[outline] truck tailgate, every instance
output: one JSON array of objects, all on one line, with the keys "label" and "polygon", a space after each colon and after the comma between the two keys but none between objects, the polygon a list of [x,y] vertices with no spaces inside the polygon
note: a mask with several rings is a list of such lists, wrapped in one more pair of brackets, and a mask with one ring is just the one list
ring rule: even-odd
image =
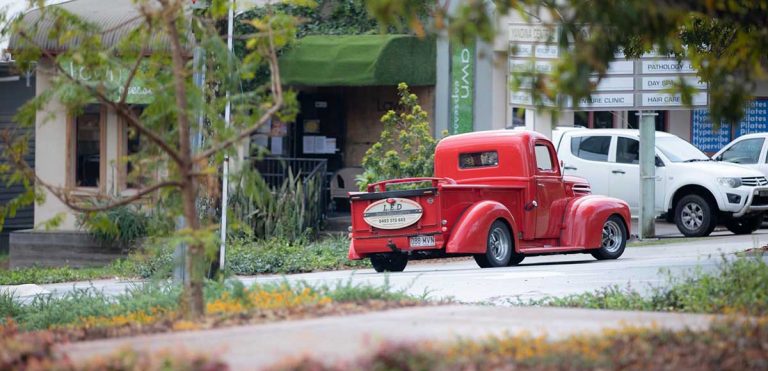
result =
[{"label": "truck tailgate", "polygon": [[406,190],[378,192],[350,193],[352,225],[352,236],[356,250],[363,253],[368,252],[382,252],[394,247],[400,250],[428,249],[441,248],[443,243],[440,209],[440,196],[437,187]]}]

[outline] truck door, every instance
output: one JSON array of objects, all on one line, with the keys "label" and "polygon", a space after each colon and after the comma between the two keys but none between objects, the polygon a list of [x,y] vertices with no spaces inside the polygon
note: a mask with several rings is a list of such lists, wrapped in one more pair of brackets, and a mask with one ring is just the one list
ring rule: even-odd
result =
[{"label": "truck door", "polygon": [[[639,141],[633,138],[624,137],[618,136],[616,144],[615,158],[612,158],[612,162],[610,178],[610,196],[624,200],[629,204],[632,215],[639,215],[640,199],[639,150]],[[665,189],[664,183],[665,179],[665,169],[663,164],[657,155],[656,164],[656,171],[655,205],[657,212],[664,209]]]},{"label": "truck door", "polygon": [[554,149],[550,142],[541,140],[535,143],[535,168],[534,178],[537,207],[531,212],[535,213],[535,238],[558,238],[560,231],[560,223],[565,204],[565,189]]},{"label": "truck door", "polygon": [[565,175],[572,175],[584,178],[589,182],[592,190],[592,194],[601,195],[608,195],[610,191],[608,180],[611,174],[608,161],[613,136],[604,134],[599,135],[579,133],[579,135],[567,133],[562,140],[561,146],[562,150],[557,156],[564,161],[563,171]]}]

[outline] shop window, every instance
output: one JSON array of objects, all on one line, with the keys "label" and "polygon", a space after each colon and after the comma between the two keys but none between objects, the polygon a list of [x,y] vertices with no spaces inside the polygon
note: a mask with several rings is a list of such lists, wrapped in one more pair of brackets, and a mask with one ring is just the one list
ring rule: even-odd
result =
[{"label": "shop window", "polygon": [[581,112],[574,112],[574,126],[590,127],[589,126],[589,112],[579,111]]},{"label": "shop window", "polygon": [[578,112],[574,112],[574,126],[580,126],[592,128],[614,128],[614,113],[610,111],[602,111],[592,112],[580,111]]},{"label": "shop window", "polygon": [[71,175],[72,179],[71,184],[77,187],[99,187],[102,183],[103,164],[104,158],[103,154],[104,134],[103,114],[99,106],[94,105],[88,107],[80,114],[74,117],[71,132],[70,148],[72,153],[71,160],[73,162],[70,166],[72,173]]},{"label": "shop window", "polygon": [[[658,114],[654,118],[656,131],[667,131],[666,124],[666,117],[667,111],[652,111]],[[628,128],[633,129],[639,129],[639,120],[638,111],[627,111],[627,118]]]},{"label": "shop window", "polygon": [[513,107],[512,110],[511,125],[506,128],[511,128],[525,126],[525,108],[523,108]]},{"label": "shop window", "polygon": [[592,128],[614,128],[614,117],[613,112],[609,111],[599,111],[593,113],[594,117],[593,118],[593,123]]},{"label": "shop window", "polygon": [[[146,170],[141,168],[140,164],[137,160],[137,156],[142,150],[145,144],[143,139],[136,129],[130,125],[123,118],[123,122],[120,141],[122,150],[121,155],[124,159],[121,172],[124,188],[135,189],[141,188],[147,184],[149,180],[146,174]],[[136,117],[141,117],[145,106],[135,106],[131,108]]]}]

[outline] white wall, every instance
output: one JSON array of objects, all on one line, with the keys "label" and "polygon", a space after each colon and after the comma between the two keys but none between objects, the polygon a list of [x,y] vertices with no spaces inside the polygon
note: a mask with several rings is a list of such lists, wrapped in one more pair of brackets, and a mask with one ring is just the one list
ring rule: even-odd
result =
[{"label": "white wall", "polygon": [[[64,107],[57,100],[52,100],[47,106],[37,114],[35,138],[36,142],[35,163],[35,170],[38,177],[43,181],[53,186],[62,187],[66,182],[66,139],[67,135],[66,126],[66,116]],[[46,190],[45,195],[45,201],[35,205],[34,219],[38,225],[51,219],[60,214],[66,215],[59,229],[75,229],[75,219],[66,206]],[[52,74],[50,62],[42,59],[37,68],[36,81],[36,89],[37,95],[49,89]]]},{"label": "white wall", "polygon": [[[67,182],[67,125],[68,121],[65,107],[57,99],[52,99],[48,105],[37,113],[35,138],[36,142],[35,163],[35,172],[41,180],[54,187],[65,187]],[[101,160],[106,161],[105,187],[104,191],[111,193],[117,191],[118,165],[118,124],[117,115],[112,111],[108,111],[106,119],[106,158]],[[45,200],[35,205],[34,216],[37,227],[60,214],[65,217],[57,229],[64,230],[76,230],[76,214],[46,189],[45,194]],[[46,60],[41,60],[36,71],[36,91],[39,94],[51,88],[51,62]],[[86,197],[95,195],[95,193],[80,192]]]}]

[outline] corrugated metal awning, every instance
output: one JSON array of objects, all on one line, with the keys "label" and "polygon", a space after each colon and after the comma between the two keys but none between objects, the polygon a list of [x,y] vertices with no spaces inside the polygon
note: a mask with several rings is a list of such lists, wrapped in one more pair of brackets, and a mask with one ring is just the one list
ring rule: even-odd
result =
[{"label": "corrugated metal awning", "polygon": [[[137,6],[132,0],[74,0],[49,6],[59,7],[71,13],[92,24],[102,31],[102,42],[105,48],[115,47],[123,38],[138,27],[143,26],[144,22]],[[66,50],[69,46],[76,45],[81,41],[77,38],[69,39],[66,44],[60,44],[59,41],[48,37],[55,24],[53,17],[43,17],[41,10],[31,10],[22,17],[25,28],[33,32],[29,39],[35,44],[44,50],[55,53]],[[151,40],[148,52],[160,50],[167,50],[169,44],[167,38],[161,34],[156,34],[155,39]],[[9,50],[18,50],[25,45],[19,34],[12,34],[9,43]]]}]

